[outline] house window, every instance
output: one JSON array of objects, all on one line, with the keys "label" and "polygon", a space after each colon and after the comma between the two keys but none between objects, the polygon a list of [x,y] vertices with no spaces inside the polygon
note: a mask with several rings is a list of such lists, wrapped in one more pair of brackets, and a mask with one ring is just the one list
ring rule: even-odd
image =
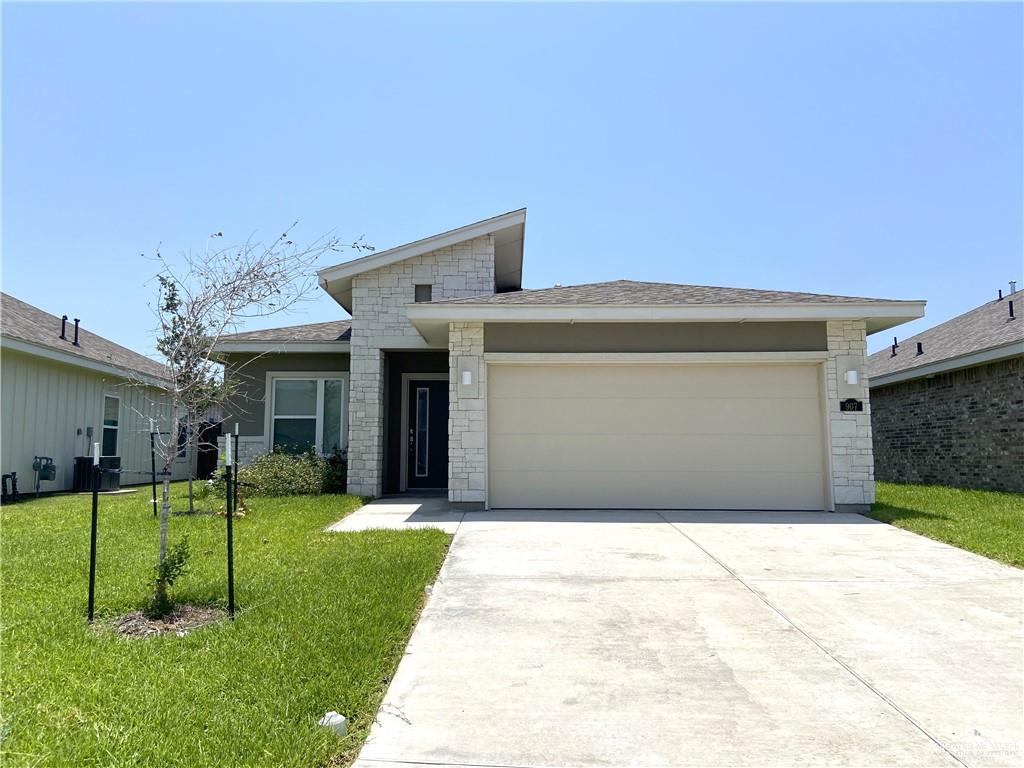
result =
[{"label": "house window", "polygon": [[424,302],[430,302],[432,299],[432,286],[429,284],[417,284],[415,287],[415,302],[419,303]]},{"label": "house window", "polygon": [[324,455],[345,449],[345,379],[339,378],[276,377],[272,379],[272,392],[271,449],[297,453],[313,450]]},{"label": "house window", "polygon": [[118,447],[119,417],[120,398],[113,396],[104,396],[104,405],[102,439],[102,456],[116,456]]}]

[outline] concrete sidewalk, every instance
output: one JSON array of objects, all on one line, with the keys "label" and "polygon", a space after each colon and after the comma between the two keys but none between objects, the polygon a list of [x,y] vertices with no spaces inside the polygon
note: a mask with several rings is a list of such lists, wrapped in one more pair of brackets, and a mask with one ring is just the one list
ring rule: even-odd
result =
[{"label": "concrete sidewalk", "polygon": [[[1024,728],[1022,617],[1024,573],[856,515],[692,512],[535,512],[465,513],[459,526],[446,562],[356,766],[765,766],[814,765],[906,766],[1021,765]],[[373,514],[402,516],[417,525],[419,508]]]},{"label": "concrete sidewalk", "polygon": [[326,528],[333,532],[360,531],[374,529],[396,529],[437,528],[451,534],[455,533],[465,514],[448,501],[445,495],[440,494],[428,496],[412,496],[406,495],[380,497]]}]

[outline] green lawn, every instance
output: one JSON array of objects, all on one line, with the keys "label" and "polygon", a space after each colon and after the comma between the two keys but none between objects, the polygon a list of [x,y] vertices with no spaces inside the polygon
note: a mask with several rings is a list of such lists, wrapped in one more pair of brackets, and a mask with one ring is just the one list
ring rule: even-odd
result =
[{"label": "green lawn", "polygon": [[[450,538],[436,530],[327,534],[321,529],[359,506],[359,498],[342,496],[248,499],[249,515],[235,524],[236,599],[240,608],[237,620],[201,629],[187,636],[128,640],[86,626],[90,497],[61,496],[9,506],[0,512],[0,607],[2,683],[1,761],[4,765],[315,766],[343,763],[357,752],[400,657],[429,584],[434,580]],[[97,591],[97,622],[140,608],[146,598],[159,540],[147,489],[131,495],[101,498]],[[209,515],[171,518],[171,543],[187,535],[192,549],[190,569],[173,590],[181,599],[200,604],[226,605],[225,519]],[[314,724],[328,710],[338,710],[350,720],[349,736],[342,740]]]},{"label": "green lawn", "polygon": [[869,515],[873,518],[1018,567],[1024,567],[1024,494],[956,489],[938,486],[904,485],[879,482],[877,486],[877,501]]}]

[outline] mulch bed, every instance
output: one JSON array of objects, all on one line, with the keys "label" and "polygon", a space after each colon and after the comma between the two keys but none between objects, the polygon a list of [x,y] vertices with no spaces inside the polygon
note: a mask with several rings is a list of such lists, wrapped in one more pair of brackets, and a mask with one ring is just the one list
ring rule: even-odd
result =
[{"label": "mulch bed", "polygon": [[161,619],[149,619],[139,610],[121,617],[114,622],[113,630],[119,637],[134,638],[146,638],[170,633],[183,637],[192,631],[225,620],[227,612],[219,608],[204,606],[180,605],[169,615]]}]

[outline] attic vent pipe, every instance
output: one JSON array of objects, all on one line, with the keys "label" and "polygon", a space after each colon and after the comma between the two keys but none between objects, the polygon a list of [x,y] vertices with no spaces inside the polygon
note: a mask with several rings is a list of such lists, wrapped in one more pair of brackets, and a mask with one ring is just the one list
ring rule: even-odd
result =
[{"label": "attic vent pipe", "polygon": [[891,357],[895,357],[897,354],[897,345],[894,343],[891,347]]},{"label": "attic vent pipe", "polygon": [[1012,281],[1009,281],[1010,290],[1010,294],[1012,295],[1016,293],[1016,281],[1014,280],[1010,280]]},{"label": "attic vent pipe", "polygon": [[893,337],[893,342],[892,347],[895,353],[896,348],[899,346],[898,341],[896,336]]},{"label": "attic vent pipe", "polygon": [[1001,289],[999,289],[998,292],[998,301],[1002,301],[1003,297],[1003,294]]},{"label": "attic vent pipe", "polygon": [[923,343],[921,342],[917,342],[917,350],[916,355],[920,356],[921,355],[923,354]]},{"label": "attic vent pipe", "polygon": [[66,322],[68,318],[66,314],[61,317],[61,329],[59,338],[66,341]]},{"label": "attic vent pipe", "polygon": [[74,330],[74,337],[73,346],[80,346],[79,341],[79,325],[80,321],[78,318],[74,318],[75,327]]},{"label": "attic vent pipe", "polygon": [[1012,300],[1008,302],[1009,308],[1009,317],[1011,320],[1015,318],[1014,311],[1013,302]]}]

